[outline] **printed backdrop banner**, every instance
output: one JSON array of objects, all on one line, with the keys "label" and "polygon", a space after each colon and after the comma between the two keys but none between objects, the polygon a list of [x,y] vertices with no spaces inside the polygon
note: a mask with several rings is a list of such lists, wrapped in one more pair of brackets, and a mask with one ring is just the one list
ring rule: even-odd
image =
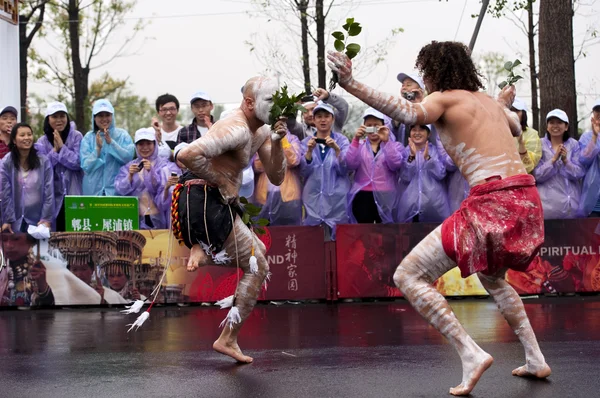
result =
[{"label": "printed backdrop banner", "polygon": [[[169,230],[139,231],[53,233],[48,241],[36,242],[28,240],[25,234],[2,234],[0,243],[4,260],[0,262],[0,306],[126,304],[136,299],[149,297],[167,265],[166,278],[157,301],[161,303],[188,302],[213,302],[234,294],[238,278],[235,266],[208,266],[189,273],[186,268],[190,250],[172,239]],[[261,237],[268,249],[267,257],[271,274],[267,289],[262,291],[259,300],[272,300],[326,299],[327,295],[327,281],[323,230],[319,227],[266,227],[266,234]]]},{"label": "printed backdrop banner", "polygon": [[[393,273],[402,260],[437,224],[413,223],[414,224],[362,225],[339,225],[337,231],[337,285],[339,298],[395,297],[402,296],[393,281]],[[508,271],[506,279],[521,294],[592,292],[600,292],[600,219],[589,218],[570,220],[549,220],[545,222],[545,242],[540,252],[540,256],[532,263],[527,273]],[[445,296],[487,295],[476,276],[463,279],[456,267],[435,282],[436,287]]]}]

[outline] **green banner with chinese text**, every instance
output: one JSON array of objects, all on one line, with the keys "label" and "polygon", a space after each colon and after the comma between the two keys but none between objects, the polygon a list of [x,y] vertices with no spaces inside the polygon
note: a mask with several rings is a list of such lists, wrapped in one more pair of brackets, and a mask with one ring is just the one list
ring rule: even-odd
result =
[{"label": "green banner with chinese text", "polygon": [[138,197],[105,196],[65,196],[65,224],[67,232],[106,231],[127,231],[139,229],[138,206]]}]

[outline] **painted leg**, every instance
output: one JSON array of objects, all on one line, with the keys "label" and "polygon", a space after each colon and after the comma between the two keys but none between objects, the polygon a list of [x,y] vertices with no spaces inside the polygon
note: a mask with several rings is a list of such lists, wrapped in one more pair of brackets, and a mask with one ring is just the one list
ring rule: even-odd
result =
[{"label": "painted leg", "polygon": [[187,272],[193,272],[199,268],[199,267],[207,264],[209,259],[199,244],[195,244],[191,249],[190,255],[187,266]]},{"label": "painted leg", "polygon": [[433,287],[432,283],[457,265],[444,253],[441,240],[441,225],[419,243],[402,262],[395,272],[394,279],[395,283],[416,310],[433,326],[444,335],[457,351],[461,359],[463,371],[462,381],[457,387],[451,388],[449,392],[454,395],[468,395],[472,390],[484,371],[488,369],[493,362],[493,358],[479,347],[466,332],[454,314],[444,297]]},{"label": "painted leg", "polygon": [[504,270],[497,275],[493,276],[487,276],[482,274],[478,274],[480,280],[483,286],[493,298],[502,314],[521,342],[525,350],[526,364],[513,370],[512,374],[516,376],[521,376],[541,378],[547,378],[551,373],[551,369],[547,364],[538,344],[537,340],[526,313],[521,299],[515,290],[504,278],[506,270]]},{"label": "painted leg", "polygon": [[[268,273],[269,269],[265,255],[266,250],[264,244],[237,218],[235,225],[235,231],[237,238],[237,248],[240,268],[243,270],[244,274],[240,281],[236,292],[235,307],[239,313],[239,322],[231,322],[227,319],[220,337],[213,343],[213,350],[229,356],[242,363],[251,363],[254,359],[243,354],[237,342],[238,335],[245,321],[250,314],[254,307],[261,290],[261,287]],[[255,252],[254,254],[257,259],[258,266],[258,270],[255,274],[250,271],[249,260],[251,256],[251,252],[252,242],[254,242]],[[235,244],[232,232],[225,245],[228,254],[233,258],[236,251]],[[236,265],[234,258],[232,265]]]}]

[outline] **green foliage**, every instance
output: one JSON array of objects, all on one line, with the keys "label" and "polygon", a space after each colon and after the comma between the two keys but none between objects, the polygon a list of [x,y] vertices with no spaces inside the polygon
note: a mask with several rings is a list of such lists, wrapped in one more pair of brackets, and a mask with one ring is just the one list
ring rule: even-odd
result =
[{"label": "green foliage", "polygon": [[304,93],[302,93],[290,96],[288,93],[288,88],[285,84],[281,89],[276,91],[273,95],[273,105],[270,112],[270,119],[269,121],[272,127],[281,117],[294,118],[297,116],[298,111],[307,111],[301,104],[301,99]]},{"label": "green foliage", "polygon": [[244,213],[242,217],[242,221],[250,228],[252,228],[257,235],[261,235],[266,233],[263,227],[267,226],[270,222],[266,219],[258,217],[262,209],[261,206],[256,205],[251,203],[244,197],[240,197],[240,202],[242,206]]},{"label": "green foliage", "polygon": [[[362,30],[362,26],[352,18],[347,18],[345,23],[342,27],[346,34],[341,31],[334,31],[331,35],[335,38],[334,47],[339,53],[345,51],[346,56],[350,59],[356,58],[362,47],[356,43],[348,43],[348,38],[358,36]],[[338,81],[338,75],[333,71],[329,86],[329,91],[331,91],[335,88]]]},{"label": "green foliage", "polygon": [[346,32],[346,34],[340,31],[336,31],[331,34],[335,38],[334,45],[335,49],[340,52],[346,50],[346,55],[351,59],[355,58],[358,54],[361,48],[359,44],[353,43],[347,44],[348,38],[358,36],[362,30],[361,23],[355,22],[354,18],[347,18],[346,23],[342,27]]},{"label": "green foliage", "polygon": [[509,72],[508,76],[507,81],[504,81],[499,84],[499,88],[502,89],[506,86],[509,85],[514,85],[515,83],[523,78],[522,76],[514,74],[514,68],[522,64],[520,60],[517,59],[513,62],[506,62],[504,66],[504,69]]}]

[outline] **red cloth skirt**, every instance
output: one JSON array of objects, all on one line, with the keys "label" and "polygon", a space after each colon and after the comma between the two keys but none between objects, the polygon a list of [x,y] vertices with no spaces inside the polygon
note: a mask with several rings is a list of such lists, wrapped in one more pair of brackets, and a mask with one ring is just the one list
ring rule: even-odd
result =
[{"label": "red cloth skirt", "polygon": [[530,175],[516,175],[503,179],[488,179],[492,181],[471,188],[470,195],[462,202],[461,207],[442,224],[442,243],[445,253],[458,264],[463,279],[476,272],[491,275],[503,268],[509,268],[518,271],[526,271],[537,254],[544,240],[544,223],[542,205],[535,183],[535,179]]}]

